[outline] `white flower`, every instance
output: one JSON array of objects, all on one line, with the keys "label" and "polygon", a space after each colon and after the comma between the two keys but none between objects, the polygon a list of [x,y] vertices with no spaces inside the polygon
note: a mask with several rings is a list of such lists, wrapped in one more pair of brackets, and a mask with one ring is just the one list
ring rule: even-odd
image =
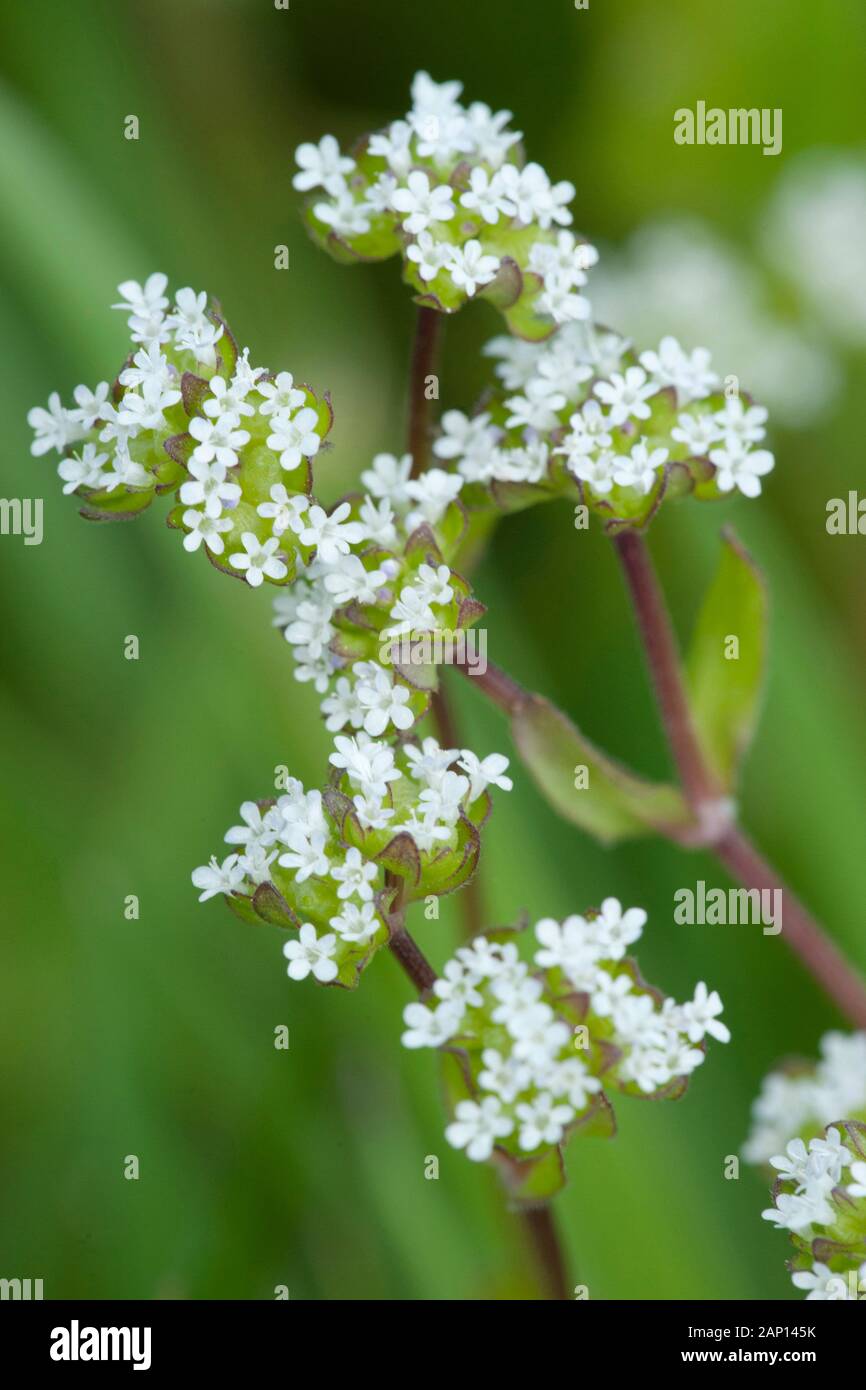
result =
[{"label": "white flower", "polygon": [[530,1085],[532,1076],[531,1068],[511,1055],[505,1056],[495,1049],[487,1048],[482,1051],[483,1069],[479,1072],[478,1081],[481,1088],[496,1093],[505,1104],[512,1104],[517,1096]]},{"label": "white flower", "polygon": [[706,984],[702,981],[696,985],[693,1000],[683,1005],[681,1010],[687,1036],[692,1043],[699,1043],[707,1034],[724,1043],[729,1042],[731,1035],[729,1030],[718,1017],[724,1010],[718,991],[708,992]]},{"label": "white flower", "polygon": [[434,992],[438,998],[459,1007],[461,1014],[466,1007],[482,1007],[483,998],[476,988],[480,981],[478,977],[469,970],[458,960],[450,960],[446,964],[441,975],[433,985]]},{"label": "white flower", "polygon": [[621,425],[630,417],[645,419],[651,415],[651,409],[646,403],[647,397],[652,396],[658,389],[653,381],[648,381],[646,373],[640,366],[629,366],[624,373],[613,373],[609,380],[596,382],[594,392],[609,409],[609,422],[615,426]]},{"label": "white flower", "polygon": [[226,482],[226,465],[216,460],[209,462],[204,461],[193,455],[187,467],[192,479],[183,483],[179,492],[180,501],[187,506],[203,506],[207,517],[218,518],[225,507],[234,507],[241,497],[241,489],[234,481]]},{"label": "white flower", "polygon": [[228,413],[238,416],[253,416],[257,409],[246,398],[255,383],[244,376],[235,376],[229,384],[222,376],[214,375],[209,382],[211,394],[203,402],[203,410],[208,417],[217,418]]},{"label": "white flower", "polygon": [[412,455],[406,454],[399,458],[391,454],[381,453],[374,457],[371,468],[362,472],[361,481],[373,497],[389,501],[394,507],[399,508],[408,503],[409,497],[406,488],[411,475],[412,463]]},{"label": "white flower", "polygon": [[281,866],[295,871],[297,882],[302,883],[312,876],[321,877],[328,873],[332,867],[325,852],[327,841],[327,832],[322,829],[312,829],[305,825],[297,824],[284,828],[282,838],[289,850],[281,854],[278,862]]},{"label": "white flower", "polygon": [[119,440],[112,461],[111,470],[103,476],[102,482],[104,487],[111,489],[121,485],[131,488],[148,488],[153,486],[154,480],[152,476],[143,466],[129,456],[127,442]]},{"label": "white flower", "polygon": [[507,791],[513,788],[513,780],[505,775],[510,760],[502,754],[493,753],[480,760],[470,749],[462,749],[458,763],[459,767],[469,776],[469,802],[474,801],[491,785]]},{"label": "white flower", "polygon": [[265,417],[279,413],[290,415],[305,403],[306,393],[295,386],[292,374],[288,372],[280,372],[273,382],[265,380],[258,383],[256,389],[263,398],[258,407],[260,414]]},{"label": "white flower", "polygon": [[356,814],[362,829],[384,829],[396,814],[393,808],[385,805],[379,797],[356,794],[352,799]]},{"label": "white flower", "polygon": [[256,508],[258,515],[271,520],[273,535],[279,537],[288,529],[299,532],[304,524],[302,519],[309,506],[308,498],[299,494],[289,495],[283,484],[273,484],[270,489],[270,502],[260,503]]},{"label": "white flower", "polygon": [[202,890],[198,900],[204,902],[219,894],[230,894],[239,888],[244,878],[244,869],[239,863],[239,856],[233,852],[220,865],[215,857],[211,857],[208,865],[199,867],[193,870],[191,877],[194,886]]},{"label": "white flower", "polygon": [[368,208],[375,213],[381,214],[391,212],[393,194],[397,186],[398,182],[395,176],[389,173],[381,173],[371,185],[366,189],[366,203]]},{"label": "white flower", "polygon": [[544,1066],[568,1040],[570,1035],[567,1024],[555,1019],[552,1008],[542,1002],[536,1002],[515,1010],[506,1020],[506,1026],[514,1041],[513,1053],[517,1058],[526,1060],[533,1066]]},{"label": "white flower", "polygon": [[615,455],[613,473],[614,481],[621,486],[634,488],[645,495],[649,493],[657,479],[657,470],[663,466],[668,456],[668,449],[659,447],[650,451],[647,446],[646,438],[642,437],[632,448],[628,456]]},{"label": "white flower", "polygon": [[716,481],[720,490],[726,492],[736,488],[747,497],[754,498],[761,494],[761,477],[771,472],[774,466],[774,455],[765,449],[753,450],[736,435],[728,435],[721,448],[711,449],[709,455],[710,460],[718,470]]},{"label": "white flower", "polygon": [[469,180],[470,188],[461,195],[460,202],[463,207],[475,212],[489,225],[494,225],[498,222],[500,215],[508,215],[512,205],[503,192],[501,181],[496,173],[491,179],[484,167],[476,166],[471,169]]},{"label": "white flower", "polygon": [[365,794],[383,797],[387,794],[387,784],[400,778],[402,774],[394,765],[394,754],[392,748],[385,744],[374,742],[362,732],[357,738],[340,735],[335,738],[335,750],[328,756],[331,765],[345,770],[351,781]]},{"label": "white flower", "polygon": [[324,586],[339,607],[355,601],[363,604],[375,604],[379,601],[380,592],[387,579],[384,569],[368,571],[358,556],[351,554],[338,557],[338,567],[324,576]]},{"label": "white flower", "polygon": [[714,418],[724,436],[734,436],[745,444],[759,443],[764,437],[766,432],[764,428],[768,414],[766,408],[759,406],[746,407],[738,396],[727,397],[723,410],[717,412]]},{"label": "white flower", "polygon": [[722,438],[722,432],[718,427],[712,412],[704,411],[698,414],[683,413],[679,415],[677,425],[671,430],[672,438],[686,445],[691,457],[706,457],[711,446]]},{"label": "white flower", "polygon": [[178,347],[191,351],[198,361],[206,365],[213,365],[215,361],[215,345],[223,335],[223,326],[215,324],[207,315],[208,296],[204,290],[197,294],[191,287],[184,287],[178,291],[175,297],[175,307],[166,320],[167,327],[175,329],[175,340]]},{"label": "white flower", "polygon": [[31,445],[31,455],[40,456],[52,449],[62,452],[68,444],[81,438],[83,432],[79,421],[74,418],[74,413],[63,407],[58,393],[52,392],[48,400],[48,408],[35,407],[28,412],[27,420],[36,437]]},{"label": "white flower", "polygon": [[566,1127],[573,1118],[575,1113],[571,1105],[555,1103],[554,1098],[543,1091],[534,1100],[517,1104],[516,1113],[521,1122],[518,1143],[523,1150],[532,1150],[543,1144],[558,1144],[562,1138]]},{"label": "white flower", "polygon": [[98,453],[95,443],[89,442],[83,445],[80,455],[75,454],[62,460],[58,466],[58,474],[64,481],[63,494],[68,495],[76,491],[79,486],[98,488],[102,486],[103,478],[102,468],[110,456],[106,453]]},{"label": "white flower", "polygon": [[418,478],[409,480],[405,486],[406,495],[417,504],[407,517],[407,528],[411,530],[426,521],[430,526],[435,526],[462,488],[464,480],[459,474],[448,473],[441,469],[429,468]]},{"label": "white flower", "polygon": [[294,156],[301,171],[292,178],[293,187],[304,192],[321,186],[328,194],[335,195],[345,187],[345,176],[355,168],[355,160],[342,154],[337,141],[333,135],[325,134],[317,144],[303,143],[297,149]]},{"label": "white flower", "polygon": [[452,189],[448,184],[431,188],[427,174],[417,169],[408,174],[406,186],[396,189],[392,199],[393,207],[403,215],[403,228],[413,236],[425,230],[433,223],[451,220],[455,215]]},{"label": "white flower", "polygon": [[450,262],[454,248],[447,242],[435,240],[430,231],[421,231],[414,243],[410,244],[406,251],[407,259],[418,265],[418,274],[423,281],[430,282]]},{"label": "white flower", "polygon": [[320,506],[314,505],[309,508],[300,536],[301,544],[317,547],[317,557],[326,564],[336,563],[340,557],[349,553],[350,546],[366,538],[364,529],[360,522],[347,520],[351,512],[351,503],[343,502],[328,515]]},{"label": "white flower", "polygon": [[117,287],[122,301],[110,307],[128,313],[128,323],[134,341],[149,341],[159,336],[168,302],[164,292],[168,283],[167,276],[161,273],[152,273],[143,285],[133,280],[124,281]]},{"label": "white flower", "polygon": [[509,1135],[514,1129],[513,1121],[502,1113],[501,1101],[495,1096],[487,1096],[479,1104],[470,1100],[458,1101],[455,1110],[455,1120],[446,1127],[445,1133],[447,1141],[455,1148],[465,1149],[468,1157],[474,1161],[483,1161],[489,1158],[496,1141]]},{"label": "white flower", "polygon": [[183,541],[183,547],[188,552],[193,553],[197,551],[203,541],[211,553],[218,555],[223,554],[225,547],[222,534],[231,530],[233,524],[230,518],[224,517],[215,518],[195,509],[189,509],[183,513],[182,520],[184,526],[190,528]]},{"label": "white flower", "polygon": [[525,224],[536,223],[543,230],[547,230],[553,221],[564,226],[572,221],[566,205],[574,196],[574,186],[564,180],[552,187],[546,172],[539,164],[532,162],[519,169],[513,164],[504,164],[499,174],[501,191],[508,202],[508,211]]},{"label": "white flower", "polygon": [[229,562],[233,567],[242,571],[247,583],[252,587],[259,587],[266,577],[276,581],[286,577],[288,572],[286,564],[277,556],[279,541],[276,537],[272,537],[261,543],[253,532],[243,532],[241,538],[245,552],[235,552],[229,556]]},{"label": "white flower", "polygon": [[406,686],[395,684],[384,669],[380,668],[372,678],[358,681],[355,691],[358,705],[363,715],[363,726],[367,734],[378,738],[390,724],[401,731],[411,727],[415,720],[415,715],[409,706],[410,692]]},{"label": "white flower", "polygon": [[356,728],[360,727],[363,721],[363,711],[358,702],[352,682],[344,675],[337,679],[334,689],[321,703],[321,712],[326,718],[325,727],[330,732],[338,732],[344,728],[347,723]]},{"label": "white flower", "polygon": [[522,138],[522,132],[510,131],[503,129],[511,119],[512,112],[504,110],[494,114],[486,103],[472,102],[466,112],[467,131],[472,141],[476,156],[496,169],[501,165],[509,148]]},{"label": "white flower", "polygon": [[229,412],[215,419],[196,416],[189,422],[189,432],[198,442],[191,458],[205,464],[215,460],[227,468],[237,463],[237,450],[250,441],[249,432],[237,428],[240,422],[238,416]]},{"label": "white flower", "polygon": [[505,403],[512,412],[506,422],[509,428],[518,427],[527,427],[542,432],[555,428],[559,425],[558,413],[566,404],[566,396],[561,392],[555,391],[549,381],[537,377],[530,380],[524,389],[524,394],[508,398]]},{"label": "white flower", "polygon": [[364,945],[379,930],[381,923],[377,916],[372,901],[360,904],[345,902],[340,913],[330,919],[329,923],[344,941]]},{"label": "white flower", "polygon": [[823,1196],[799,1195],[780,1193],[776,1200],[776,1205],[763,1211],[762,1218],[773,1222],[777,1229],[787,1229],[797,1233],[805,1231],[814,1224],[823,1225],[831,1224],[833,1220],[833,1208]]},{"label": "white flower", "polygon": [[277,829],[269,811],[264,817],[258,805],[252,801],[245,801],[240,808],[240,813],[243,824],[231,827],[224,837],[228,844],[243,844],[249,850],[256,846],[270,847],[277,838]]},{"label": "white flower", "polygon": [[602,1090],[602,1083],[600,1079],[590,1074],[586,1065],[579,1057],[568,1057],[555,1065],[545,1079],[545,1085],[554,1097],[566,1096],[570,1104],[577,1113],[585,1108],[591,1096]]},{"label": "white flower", "polygon": [[293,417],[280,410],[273,418],[273,432],[268,436],[267,445],[279,455],[281,467],[286,471],[292,471],[299,466],[303,458],[310,459],[317,454],[321,441],[316,429],[318,422],[317,412],[310,407],[304,407]]},{"label": "white flower", "polygon": [[500,264],[498,256],[485,254],[479,241],[471,238],[461,247],[451,247],[447,266],[453,282],[459,288],[463,288],[468,296],[474,295],[479,287],[485,285],[495,278]]},{"label": "white flower", "polygon": [[685,352],[675,337],[669,335],[662,338],[657,351],[645,351],[640,356],[640,363],[659,387],[674,386],[683,404],[704,397],[719,387],[719,377],[710,368],[711,353],[705,348],[697,348],[690,354]]},{"label": "white flower", "polygon": [[386,132],[382,132],[371,135],[368,146],[369,154],[386,160],[394,174],[403,178],[411,167],[412,155],[410,144],[413,134],[412,127],[405,121],[400,120],[392,123]]},{"label": "white flower", "polygon": [[792,1282],[797,1288],[809,1290],[806,1300],[837,1301],[856,1301],[857,1295],[851,1292],[847,1281],[844,1275],[832,1272],[826,1264],[816,1261],[811,1271],[801,1270],[792,1274]]},{"label": "white flower", "polygon": [[442,821],[453,827],[461,814],[463,803],[469,789],[469,782],[467,778],[452,771],[445,771],[435,788],[427,788],[420,793],[419,801],[422,811],[438,821]]},{"label": "white flower", "polygon": [[315,217],[328,226],[339,236],[352,237],[362,235],[370,230],[367,204],[361,201],[356,201],[351,191],[345,189],[339,191],[332,202],[319,202],[315,204],[313,210]]},{"label": "white flower", "polygon": [[629,946],[639,939],[647,919],[647,913],[641,908],[630,908],[623,912],[620,901],[610,896],[602,902],[598,917],[591,923],[591,930],[605,960],[620,960]]},{"label": "white flower", "polygon": [[401,1041],[405,1047],[412,1049],[423,1047],[437,1047],[451,1038],[461,1022],[462,1010],[447,1004],[440,1004],[434,1011],[422,1003],[414,1002],[404,1007],[403,1018],[408,1030],[403,1033]]},{"label": "white flower", "polygon": [[[73,394],[77,407],[69,412],[69,416],[77,421],[84,430],[91,430],[101,417],[108,400],[109,387],[107,382],[100,382],[93,392],[84,384],[75,387]],[[178,392],[177,400],[181,398]]]},{"label": "white flower", "polygon": [[363,860],[360,851],[353,847],[347,850],[343,865],[331,866],[330,877],[340,885],[337,891],[340,898],[347,898],[355,895],[363,901],[370,901],[373,897],[372,881],[377,877],[379,867],[374,863],[368,863]]},{"label": "white flower", "polygon": [[299,939],[286,942],[283,948],[283,954],[289,962],[287,973],[294,980],[302,980],[312,973],[315,979],[322,983],[328,983],[337,977],[338,967],[334,957],[337,945],[337,936],[331,933],[318,938],[314,926],[308,923],[301,926],[299,932]]},{"label": "white flower", "polygon": [[388,499],[384,498],[377,502],[365,495],[359,510],[359,519],[365,530],[368,539],[384,549],[390,549],[396,544],[397,534],[394,518],[394,511]]}]

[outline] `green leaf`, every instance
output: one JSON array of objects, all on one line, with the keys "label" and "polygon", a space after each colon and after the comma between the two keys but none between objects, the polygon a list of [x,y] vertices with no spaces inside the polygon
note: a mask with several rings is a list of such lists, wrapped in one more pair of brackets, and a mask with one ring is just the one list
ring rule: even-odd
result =
[{"label": "green leaf", "polygon": [[558,813],[607,844],[654,830],[675,831],[687,827],[692,817],[679,791],[670,785],[649,782],[632,773],[590,742],[566,716],[540,696],[530,696],[519,704],[512,715],[512,732],[521,757],[542,793]]},{"label": "green leaf", "polygon": [[707,593],[695,629],[687,661],[686,675],[697,733],[704,755],[726,790],[734,786],[738,766],[749,745],[757,724],[766,656],[767,599],[762,574],[732,532],[726,529],[723,534],[723,552],[717,573]]}]

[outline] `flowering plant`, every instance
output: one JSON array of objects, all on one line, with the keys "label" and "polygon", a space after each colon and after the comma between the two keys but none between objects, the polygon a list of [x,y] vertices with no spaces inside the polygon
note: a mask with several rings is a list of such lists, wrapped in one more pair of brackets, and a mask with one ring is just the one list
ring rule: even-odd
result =
[{"label": "flowering plant", "polygon": [[[356,489],[327,511],[315,500],[314,471],[334,419],[329,397],[253,363],[239,348],[216,301],[187,287],[169,305],[164,274],[119,286],[132,348],[113,385],[78,386],[68,410],[55,395],[30,413],[36,456],[57,449],[60,477],[89,520],[131,519],[163,492],[174,495],[167,522],[218,569],[255,587],[277,585],[273,623],[293,652],[295,678],[314,687],[333,745],[326,782],[310,791],[287,773],[273,797],[247,801],[226,837],[231,852],[192,872],[201,901],[220,895],[241,919],[284,927],[288,977],[351,989],[382,946],[393,952],[421,997],[406,1008],[404,1044],[440,1050],[450,1113],[445,1138],[473,1160],[495,1162],[537,1242],[554,1296],[566,1296],[547,1202],[564,1181],[563,1150],[572,1132],[613,1132],[609,1093],[675,1099],[703,1060],[705,1036],[728,1041],[719,995],[700,982],[691,1001],[679,1005],[645,983],[627,949],[640,936],[647,914],[608,897],[597,911],[536,923],[532,964],[519,956],[525,933],[479,921],[477,874],[493,789],[511,790],[508,758],[463,747],[446,695],[443,668],[451,663],[508,715],[519,756],[547,799],[564,816],[605,842],[655,831],[685,848],[706,847],[750,889],[773,885],[776,877],[736,824],[735,781],[757,721],[766,642],[764,587],[755,566],[730,533],[700,616],[685,672],[642,534],[665,498],[758,497],[774,458],[763,446],[767,412],[719,380],[704,349],[685,350],[670,336],[647,352],[593,321],[584,288],[597,253],[569,230],[574,187],[526,161],[509,113],[459,103],[460,84],[417,75],[410,114],[344,154],[331,136],[299,146],[296,188],[312,194],[306,216],[313,237],[341,262],[400,257],[417,305],[406,452],[377,455]],[[652,783],[589,741],[567,717],[495,666],[469,660],[466,640],[485,611],[466,576],[494,522],[519,508],[559,498],[574,504],[577,530],[598,518],[622,561],[679,782]],[[495,365],[488,391],[470,415],[453,407],[432,420],[441,323],[475,297],[491,301],[509,329],[485,348]],[[866,990],[817,923],[786,890],[789,943],[858,1027],[866,1024]],[[467,906],[467,940],[438,976],[406,926],[410,908],[458,890]],[[723,660],[725,634],[735,630],[741,647],[737,664]]]}]

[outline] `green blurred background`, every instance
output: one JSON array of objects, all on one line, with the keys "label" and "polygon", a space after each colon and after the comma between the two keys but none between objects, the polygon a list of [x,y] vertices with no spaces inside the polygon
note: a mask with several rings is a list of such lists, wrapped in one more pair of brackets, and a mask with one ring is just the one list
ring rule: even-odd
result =
[{"label": "green blurred background", "polygon": [[[3,496],[45,496],[44,544],[0,537],[3,779],[2,1162],[0,1169],[0,1275],[44,1277],[46,1297],[270,1298],[280,1283],[296,1298],[536,1298],[531,1260],[489,1174],[446,1147],[432,1055],[399,1048],[406,981],[385,954],[351,997],[286,981],[277,929],[244,927],[217,903],[197,907],[188,874],[216,848],[241,799],[267,793],[277,762],[316,785],[327,753],[313,694],[292,681],[290,656],[269,626],[268,595],[225,583],[184,553],[157,513],[117,528],[83,524],[45,460],[30,459],[27,407],[113,375],[125,348],[123,316],[108,312],[117,281],[156,270],[217,295],[251,356],[333,392],[336,446],[319,469],[321,493],[335,498],[378,450],[401,450],[410,305],[394,264],[345,270],[316,252],[303,233],[291,181],[294,146],[327,130],[347,139],[405,112],[414,69],[464,80],[466,97],[513,109],[532,156],[577,185],[577,225],[613,247],[648,219],[689,212],[744,246],[787,163],[808,147],[852,147],[862,136],[863,8],[854,0],[752,0],[603,3],[438,0],[436,6],[323,0],[190,3],[12,0],[0,16],[0,398],[5,426]],[[726,882],[710,861],[650,840],[606,852],[554,817],[518,768],[514,794],[499,797],[483,850],[483,889],[491,921],[576,911],[612,892],[651,911],[640,957],[647,977],[680,996],[702,977],[721,990],[735,1042],[714,1048],[681,1104],[619,1102],[619,1137],[572,1144],[569,1189],[557,1202],[573,1275],[597,1298],[788,1298],[787,1241],[760,1220],[767,1184],[754,1170],[726,1182],[723,1159],[738,1150],[761,1077],[781,1054],[815,1051],[821,1032],[842,1022],[777,940],[752,929],[674,926],[673,891],[698,879]],[[732,521],[768,571],[772,592],[772,659],[765,714],[743,790],[745,821],[853,958],[866,969],[863,779],[866,733],[863,539],[826,536],[825,501],[859,482],[856,403],[866,383],[863,352],[838,352],[846,386],[821,422],[772,435],[779,462],[762,502],[669,508],[650,538],[684,632],[713,567],[719,525]],[[574,533],[568,507],[509,518],[477,573],[493,659],[567,709],[592,736],[651,775],[667,765],[614,556],[603,536]],[[696,103],[784,108],[784,153],[674,146],[672,111]],[[478,305],[448,325],[442,400],[467,408],[484,382],[478,346],[500,326],[492,308]],[[481,752],[512,750],[501,718],[451,680],[466,741]],[[425,949],[441,965],[458,937],[452,903],[437,923],[416,923]],[[423,1180],[424,1155],[440,1155],[440,1181]],[[140,895],[141,921],[124,920],[124,896]],[[291,270],[273,270],[276,244],[290,246]],[[125,635],[139,635],[140,661],[123,660]],[[290,1051],[274,1051],[275,1025],[290,1026]],[[124,1181],[123,1159],[138,1155],[141,1180]],[[140,117],[139,142],[122,138],[127,114]]]}]

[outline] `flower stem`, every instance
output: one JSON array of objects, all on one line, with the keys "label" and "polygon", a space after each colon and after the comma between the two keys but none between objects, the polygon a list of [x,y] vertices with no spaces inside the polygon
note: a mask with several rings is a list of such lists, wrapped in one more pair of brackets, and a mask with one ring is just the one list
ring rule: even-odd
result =
[{"label": "flower stem", "polygon": [[429,460],[429,440],[431,425],[431,398],[428,393],[428,377],[434,375],[440,346],[443,314],[425,306],[418,306],[410,362],[407,446],[412,458],[412,475],[416,476],[427,468]]},{"label": "flower stem", "polygon": [[[703,800],[697,809],[702,812],[702,834],[694,839],[691,847],[707,849],[747,889],[779,889],[783,894],[783,938],[840,1011],[855,1027],[866,1028],[866,983],[835,945],[824,929],[765,860],[742,831],[720,816],[715,818],[707,811],[720,803],[717,796],[715,802]],[[513,716],[532,695],[496,666],[488,662],[485,676],[476,677],[468,666],[457,667],[469,678],[508,716]],[[666,709],[665,728],[678,724],[679,708]],[[660,699],[671,688],[666,683],[655,685]],[[708,773],[698,785],[705,789],[714,785]],[[664,643],[655,642],[653,651],[665,650]],[[662,609],[668,627],[667,611]],[[653,640],[660,635],[653,629]]]},{"label": "flower stem", "polygon": [[720,790],[706,765],[698,741],[684,683],[676,639],[662,592],[645,541],[636,531],[626,530],[615,536],[613,542],[623,568],[636,616],[644,651],[669,744],[687,800],[700,819],[701,806],[718,799]]},{"label": "flower stem", "polygon": [[560,1240],[552,1208],[549,1204],[535,1208],[528,1208],[520,1213],[526,1233],[534,1249],[537,1265],[543,1273],[546,1299],[559,1301],[568,1300],[570,1296],[568,1281]]}]

